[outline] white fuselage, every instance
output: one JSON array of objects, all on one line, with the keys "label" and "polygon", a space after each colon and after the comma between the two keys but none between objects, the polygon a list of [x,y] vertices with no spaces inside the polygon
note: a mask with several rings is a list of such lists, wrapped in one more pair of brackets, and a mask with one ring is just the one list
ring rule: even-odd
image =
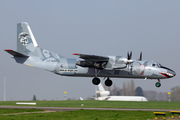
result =
[{"label": "white fuselage", "polygon": [[145,97],[139,96],[107,96],[103,97],[99,97],[95,100],[102,100],[115,101],[148,101]]}]

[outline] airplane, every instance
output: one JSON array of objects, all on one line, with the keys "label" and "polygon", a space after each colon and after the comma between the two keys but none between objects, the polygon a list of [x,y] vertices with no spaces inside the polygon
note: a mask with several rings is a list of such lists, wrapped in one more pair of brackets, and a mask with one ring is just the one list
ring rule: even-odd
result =
[{"label": "airplane", "polygon": [[105,90],[101,83],[98,85],[99,91],[96,91],[97,96],[98,97],[94,99],[96,100],[100,100],[115,101],[148,101],[145,97],[141,96],[110,96],[109,97],[110,93],[109,91],[105,91]]},{"label": "airplane", "polygon": [[44,69],[53,73],[64,76],[87,77],[93,77],[92,82],[95,85],[99,85],[100,81],[99,77],[105,77],[105,86],[111,86],[113,81],[109,78],[122,78],[147,79],[155,79],[159,81],[155,83],[156,88],[161,86],[160,79],[173,78],[176,74],[174,71],[156,62],[148,61],[142,61],[142,51],[140,54],[140,58],[137,60],[132,59],[132,51],[127,53],[127,57],[119,56],[105,56],[93,55],[74,53],[73,55],[79,56],[79,58],[67,58],[58,54],[48,51],[50,50],[43,49],[39,47],[35,38],[28,23],[26,22],[22,22],[17,24],[17,51],[10,49],[5,49],[5,51],[12,55],[12,56],[16,62],[22,64],[33,67]]},{"label": "airplane", "polygon": [[81,96],[79,99],[80,100],[84,100]]}]

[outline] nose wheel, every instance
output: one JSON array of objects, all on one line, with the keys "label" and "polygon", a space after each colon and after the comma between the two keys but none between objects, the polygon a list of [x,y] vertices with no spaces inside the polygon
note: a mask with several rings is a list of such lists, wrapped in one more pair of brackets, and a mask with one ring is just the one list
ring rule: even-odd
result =
[{"label": "nose wheel", "polygon": [[93,78],[92,82],[94,85],[98,85],[100,83],[100,79],[95,77],[96,78]]},{"label": "nose wheel", "polygon": [[160,87],[161,85],[160,80],[158,78],[158,82],[155,83],[155,85],[156,87]]}]

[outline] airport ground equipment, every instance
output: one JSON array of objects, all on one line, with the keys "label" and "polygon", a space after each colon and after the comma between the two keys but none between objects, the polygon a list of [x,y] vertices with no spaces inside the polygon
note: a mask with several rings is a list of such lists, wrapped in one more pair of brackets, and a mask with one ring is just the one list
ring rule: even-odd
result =
[{"label": "airport ground equipment", "polygon": [[163,116],[163,119],[165,119],[166,113],[164,112],[154,112],[155,116],[156,116],[155,119],[158,119],[157,115],[158,116]]},{"label": "airport ground equipment", "polygon": [[174,118],[174,115],[177,114],[179,115],[179,119],[180,117],[180,111],[170,111],[172,115],[172,118]]}]

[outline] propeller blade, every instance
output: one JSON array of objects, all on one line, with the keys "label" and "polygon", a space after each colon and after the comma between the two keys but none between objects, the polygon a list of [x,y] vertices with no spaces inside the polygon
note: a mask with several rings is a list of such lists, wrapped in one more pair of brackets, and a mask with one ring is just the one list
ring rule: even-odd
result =
[{"label": "propeller blade", "polygon": [[140,52],[140,56],[139,60],[142,61],[142,51]]},{"label": "propeller blade", "polygon": [[129,61],[129,50],[127,53],[127,58]]},{"label": "propeller blade", "polygon": [[130,54],[128,50],[127,55],[128,60],[131,60],[132,56],[132,52],[131,50]]},{"label": "propeller blade", "polygon": [[132,57],[132,50],[130,53],[130,60]]}]

